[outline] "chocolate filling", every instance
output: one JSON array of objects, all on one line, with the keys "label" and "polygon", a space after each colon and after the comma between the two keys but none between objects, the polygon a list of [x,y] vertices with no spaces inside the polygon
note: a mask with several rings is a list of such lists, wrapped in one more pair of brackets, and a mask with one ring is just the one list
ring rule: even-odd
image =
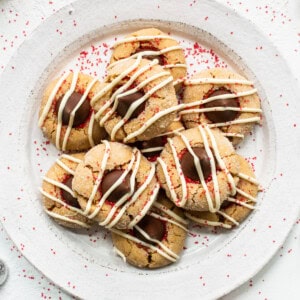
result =
[{"label": "chocolate filling", "polygon": [[[77,92],[73,92],[67,101],[63,109],[62,116],[62,124],[64,125],[68,125],[70,119],[71,113],[75,107],[76,107],[80,100],[82,96],[83,95]],[[82,124],[86,121],[89,116],[91,107],[89,102],[87,97],[78,109],[75,114],[73,123],[72,128],[76,127]],[[56,106],[56,113],[58,114],[59,109],[64,96],[63,96],[58,99]]]},{"label": "chocolate filling", "polygon": [[[121,183],[110,193],[107,199],[109,201],[113,203],[115,203],[123,197],[126,193],[130,192],[130,179],[131,173],[129,172],[125,177]],[[124,171],[122,170],[113,170],[105,175],[102,180],[101,187],[102,195],[104,195],[119,178],[120,178]]]},{"label": "chocolate filling", "polygon": [[[205,115],[211,122],[216,123],[221,123],[231,121],[235,119],[239,114],[239,112],[237,111],[226,110],[224,111],[216,111],[206,112],[204,113]],[[232,99],[222,99],[214,100],[203,105],[204,108],[223,107],[229,107],[240,108],[238,98],[234,98]],[[223,88],[214,91],[204,99],[217,96],[232,94],[229,90]]]},{"label": "chocolate filling", "polygon": [[231,205],[232,203],[233,205],[233,203],[227,200],[224,200],[221,205],[221,209],[225,209]]},{"label": "chocolate filling", "polygon": [[[159,65],[163,66],[165,64],[165,60],[163,55],[143,55],[143,58],[146,59],[151,60],[158,59]],[[135,50],[135,53],[138,53],[146,51],[160,51],[160,50],[154,47],[144,47],[142,46]]]},{"label": "chocolate filling", "polygon": [[[182,156],[180,161],[182,169],[184,175],[192,180],[197,181],[201,180],[200,179],[194,162],[194,158],[192,155],[189,151],[186,151]],[[200,161],[200,165],[203,173],[204,179],[207,180],[211,174],[211,170],[210,159],[207,154],[206,150],[202,147],[192,147],[192,149]]]},{"label": "chocolate filling", "polygon": [[[155,239],[159,241],[162,241],[165,235],[166,231],[166,229],[164,221],[160,220],[149,215],[146,215],[138,224],[138,226],[150,236],[150,238]],[[143,241],[151,244],[155,244],[155,243],[146,239],[138,230],[134,228],[133,232],[135,236],[139,239]]]},{"label": "chocolate filling", "polygon": [[[74,197],[68,192],[63,189],[61,189],[61,195],[63,199],[64,202],[69,205],[76,208],[81,208],[78,202],[77,198]],[[63,184],[72,189],[72,185],[73,175],[69,176],[63,181]]]},{"label": "chocolate filling", "polygon": [[[118,104],[117,109],[117,113],[122,117],[124,117],[126,114],[131,104],[138,100],[139,99],[144,96],[144,93],[142,91],[138,91],[138,92],[131,94],[118,98],[119,103]],[[135,118],[144,110],[145,106],[145,102],[144,102],[135,109],[130,117],[130,119],[133,118]]]}]

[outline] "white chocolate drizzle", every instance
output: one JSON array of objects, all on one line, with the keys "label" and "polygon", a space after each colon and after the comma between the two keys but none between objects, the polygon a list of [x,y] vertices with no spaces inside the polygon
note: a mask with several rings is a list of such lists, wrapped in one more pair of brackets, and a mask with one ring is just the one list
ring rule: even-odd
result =
[{"label": "white chocolate drizzle", "polygon": [[244,134],[234,133],[229,133],[231,132],[227,133],[229,132],[225,133],[222,133],[223,136],[228,137],[235,137],[239,138],[244,139]]},{"label": "white chocolate drizzle", "polygon": [[85,223],[78,220],[72,219],[65,216],[63,216],[59,214],[46,210],[45,211],[46,213],[52,217],[56,219],[61,219],[59,220],[65,221],[69,223],[73,223],[81,226],[82,227],[86,228],[90,228],[91,226]]},{"label": "white chocolate drizzle", "polygon": [[122,258],[122,259],[126,264],[126,257],[118,248],[114,247],[113,247],[113,251]]},{"label": "white chocolate drizzle", "polygon": [[221,227],[229,229],[233,227],[229,224],[228,224],[221,222],[215,221],[211,221],[204,219],[198,218],[194,216],[189,213],[186,212],[185,214],[188,218],[196,223],[201,224],[199,225],[203,225],[216,226]]},{"label": "white chocolate drizzle", "polygon": [[[76,88],[79,72],[73,72],[71,84],[69,89],[64,95],[60,104],[57,116],[57,124],[55,140],[55,144],[58,149],[66,150],[67,144],[73,125],[76,112],[80,107],[86,99],[89,93],[98,79],[93,79],[86,88],[84,93],[77,104],[74,108],[70,114],[69,122],[64,134],[61,147],[60,142],[63,125],[62,122],[62,117],[63,111],[69,99]],[[41,128],[48,114],[57,93],[59,89],[68,77],[70,73],[66,73],[60,78],[55,86],[52,91],[48,99],[41,115],[38,123]],[[93,139],[92,132],[94,121],[93,112],[90,119],[88,127],[88,139],[91,147],[95,145]]]},{"label": "white chocolate drizzle", "polygon": [[185,85],[190,85],[209,84],[235,84],[248,85],[252,86],[254,82],[250,81],[241,79],[235,79],[217,78],[196,78],[198,79],[193,79],[185,80]]},{"label": "white chocolate drizzle", "polygon": [[113,47],[124,43],[128,43],[140,41],[146,41],[155,40],[164,39],[168,39],[176,41],[174,38],[168,35],[152,35],[148,36],[138,36],[128,37],[119,41],[116,42]]},{"label": "white chocolate drizzle", "polygon": [[150,212],[147,214],[157,219],[171,223],[181,228],[185,231],[188,232],[188,229],[184,226],[178,222],[168,218],[161,216],[160,215],[153,212]]},{"label": "white chocolate drizzle", "polygon": [[184,110],[179,113],[180,115],[184,114],[193,113],[199,113],[217,111],[231,111],[244,112],[257,113],[261,113],[262,111],[261,109],[255,108],[245,108],[247,107],[242,108],[232,107],[227,106],[225,107],[220,107],[202,108],[194,109]]},{"label": "white chocolate drizzle", "polygon": [[[109,229],[116,234],[117,234],[123,237],[136,243],[149,248],[152,250],[156,251],[161,255],[167,259],[173,262],[177,261],[176,260],[176,257],[174,257],[165,252],[159,248],[143,241],[131,235],[114,228]],[[175,255],[177,256],[176,253]]]}]

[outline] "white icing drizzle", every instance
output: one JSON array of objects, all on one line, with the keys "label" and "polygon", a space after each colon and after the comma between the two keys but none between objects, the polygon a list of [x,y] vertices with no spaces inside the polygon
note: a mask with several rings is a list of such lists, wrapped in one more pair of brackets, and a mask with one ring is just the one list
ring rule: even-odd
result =
[{"label": "white icing drizzle", "polygon": [[82,160],[73,156],[67,154],[63,154],[59,157],[69,160],[78,164],[82,162]]},{"label": "white icing drizzle", "polygon": [[[214,136],[212,132],[208,126],[206,126],[204,127],[209,136],[216,159],[220,168],[224,171],[227,176],[227,179],[231,189],[231,193],[233,196],[236,192],[236,186],[233,178],[231,174],[228,170],[225,164],[220,155],[216,141]],[[201,126],[202,125],[198,126],[199,130],[203,127]]]},{"label": "white icing drizzle", "polygon": [[204,108],[192,109],[184,110],[179,113],[180,115],[184,114],[193,113],[199,113],[215,111],[233,111],[242,112],[261,113],[262,111],[262,110],[257,108],[253,108],[239,107],[240,108],[234,107],[229,107],[225,106],[227,107],[218,107]]},{"label": "white icing drizzle", "polygon": [[38,122],[38,125],[40,128],[43,124],[48,114],[54,99],[59,89],[63,83],[69,75],[69,73],[65,73],[58,81],[52,91],[48,99],[41,115]]},{"label": "white icing drizzle", "polygon": [[109,65],[107,69],[109,69],[121,62],[128,61],[129,59],[133,59],[139,56],[140,54],[143,58],[143,56],[158,56],[163,54],[169,52],[176,50],[183,50],[183,48],[182,47],[178,45],[179,46],[172,46],[165,48],[161,50],[148,50],[135,53],[126,58],[119,60]]},{"label": "white icing drizzle", "polygon": [[[131,160],[126,168],[118,179],[102,197],[99,202],[99,206],[100,204],[102,206],[104,202],[111,193],[123,182],[125,178],[129,173],[131,171],[133,172],[132,173],[130,177],[130,191],[122,196],[114,205],[111,209],[107,216],[105,220],[99,223],[100,226],[105,226],[105,224],[108,228],[113,225],[116,224],[123,214],[121,210],[114,219],[113,218],[114,216],[119,207],[123,205],[132,195],[134,193],[135,183],[135,179],[138,168],[140,164],[141,156],[140,152],[135,148],[134,147]],[[132,169],[135,162],[135,167],[133,171]],[[113,219],[113,221],[111,223],[109,222]]]},{"label": "white icing drizzle", "polygon": [[123,237],[136,243],[149,248],[152,250],[156,251],[161,255],[173,262],[177,261],[175,260],[177,259],[170,255],[169,255],[163,251],[159,248],[148,243],[142,241],[129,234],[126,234],[126,233],[116,229],[112,228],[110,230],[116,234],[117,234]]},{"label": "white icing drizzle", "polygon": [[181,217],[165,206],[158,202],[156,202],[152,205],[155,207],[159,209],[164,213],[168,215],[172,218],[183,224],[188,225],[188,221]]},{"label": "white icing drizzle", "polygon": [[222,133],[223,136],[230,137],[237,137],[243,139],[244,139],[244,135],[243,134],[235,133]]},{"label": "white icing drizzle", "polygon": [[69,193],[74,197],[75,197],[75,194],[74,193],[69,187],[62,183],[58,181],[52,179],[45,176],[44,175],[43,180],[51,184],[64,190]]},{"label": "white icing drizzle", "polygon": [[140,41],[146,41],[162,39],[168,39],[176,41],[174,38],[168,35],[151,35],[149,36],[135,36],[126,38],[122,40],[116,42],[113,47],[124,43],[128,43]]},{"label": "white icing drizzle", "polygon": [[[97,191],[101,182],[105,169],[107,162],[108,159],[110,155],[111,149],[108,141],[104,140],[103,143],[105,145],[104,154],[102,159],[100,169],[97,178],[93,187],[92,192],[87,202],[84,212],[85,215],[89,215],[88,214],[90,210]],[[95,214],[92,214],[91,216],[87,216],[91,218],[98,213],[101,208],[101,207],[97,209],[95,209]]]},{"label": "white icing drizzle", "polygon": [[219,127],[228,126],[236,124],[249,123],[255,123],[260,122],[260,117],[251,117],[253,118],[249,118],[239,119],[235,120],[221,123],[207,124],[210,128],[214,128]]},{"label": "white icing drizzle", "polygon": [[[126,89],[130,87],[139,76],[148,70],[150,70],[153,66],[157,64],[158,62],[156,59],[148,64],[137,70],[125,84],[116,90],[109,100],[108,103],[113,104],[112,108],[104,115],[100,122],[100,125],[103,126],[104,124],[112,114],[116,111],[118,104],[119,103],[118,98],[129,95],[136,92],[152,81],[161,77],[169,75],[169,73],[167,72],[161,72],[157,74],[155,74],[150,77],[146,79],[137,86],[135,88],[125,91]],[[99,118],[109,106],[110,105],[105,104],[96,114],[96,118]]]},{"label": "white icing drizzle", "polygon": [[162,134],[157,135],[158,137],[162,136],[166,136],[174,134],[177,132],[179,132],[185,130],[185,129],[183,126],[179,128],[172,131],[169,131]]},{"label": "white icing drizzle", "polygon": [[239,226],[239,222],[238,222],[233,218],[222,211],[217,211],[216,213],[220,214],[221,215],[225,218],[232,222],[233,223],[237,226]]},{"label": "white icing drizzle", "polygon": [[198,218],[194,216],[189,213],[186,212],[185,214],[188,218],[196,223],[200,224],[201,225],[217,226],[229,229],[233,227],[232,226],[228,224],[226,224],[222,222],[215,221],[211,221],[199,218]]},{"label": "white icing drizzle", "polygon": [[240,172],[240,173],[237,174],[237,176],[258,186],[259,186],[259,182],[254,178],[246,174]]},{"label": "white icing drizzle", "polygon": [[159,156],[157,159],[157,162],[161,165],[164,176],[166,180],[167,185],[170,192],[171,198],[174,203],[178,203],[179,202],[179,198],[178,200],[177,195],[175,189],[172,184],[170,175],[169,175],[168,171],[167,166],[164,162]]},{"label": "white icing drizzle", "polygon": [[131,104],[125,115],[114,127],[111,133],[111,138],[113,141],[117,132],[127,121],[133,113],[136,108],[144,102],[150,97],[157,91],[168,84],[169,83],[173,81],[173,77],[169,76],[171,77],[169,77],[154,87],[143,96],[142,97]]},{"label": "white icing drizzle", "polygon": [[126,264],[126,257],[118,248],[114,247],[113,247],[113,251],[122,258],[122,259]]},{"label": "white icing drizzle", "polygon": [[74,72],[72,77],[72,81],[70,87],[70,88],[65,94],[62,99],[61,103],[59,107],[57,119],[58,119],[57,127],[56,132],[56,138],[55,142],[57,149],[61,150],[60,144],[60,140],[62,124],[62,118],[63,110],[69,98],[74,91],[75,91],[76,85],[78,78],[79,72]]},{"label": "white icing drizzle", "polygon": [[143,154],[144,153],[155,152],[160,151],[164,149],[164,147],[150,147],[152,148],[148,148],[140,150]]},{"label": "white icing drizzle", "polygon": [[187,65],[185,64],[168,64],[161,66],[165,69],[172,68],[187,68]]},{"label": "white icing drizzle", "polygon": [[185,78],[180,78],[178,79],[173,81],[173,85],[176,86],[176,85],[181,83],[185,81]]},{"label": "white icing drizzle", "polygon": [[252,201],[253,202],[257,202],[256,199],[249,194],[240,189],[237,188],[236,190],[238,194],[239,194]]},{"label": "white icing drizzle", "polygon": [[[154,188],[151,196],[147,203],[141,212],[128,224],[128,228],[131,228],[138,223],[139,220],[144,217],[144,216],[156,199],[157,194],[159,190],[159,184],[157,183]],[[144,191],[150,183],[153,178],[155,175],[155,164],[151,163],[151,169],[147,178],[145,181],[135,193],[131,200],[124,206],[124,210],[137,200],[138,198]]]},{"label": "white icing drizzle", "polygon": [[89,142],[91,147],[94,147],[95,145],[95,143],[93,139],[93,128],[95,120],[95,115],[93,110],[92,113],[90,117],[90,120],[88,128],[88,136]]},{"label": "white icing drizzle", "polygon": [[65,164],[58,158],[56,161],[57,164],[67,172],[72,175],[76,174],[75,173],[74,170],[73,170],[70,168]]},{"label": "white icing drizzle", "polygon": [[[72,129],[73,123],[74,123],[75,115],[77,111],[86,99],[89,93],[97,81],[97,80],[95,77],[89,84],[85,90],[84,94],[82,96],[79,101],[70,114],[70,116],[68,126],[64,136],[63,141],[62,150],[65,152],[68,139],[68,138]],[[94,120],[95,119],[91,118],[89,124],[89,129],[91,126],[91,130],[88,130],[88,138],[91,146],[94,146],[95,144],[92,137],[92,132]],[[73,89],[72,93],[74,91]]]},{"label": "white icing drizzle", "polygon": [[135,229],[138,231],[148,240],[157,244],[168,254],[176,259],[180,258],[179,257],[179,256],[167,247],[160,241],[156,239],[151,238],[144,230],[137,225],[136,224]]},{"label": "white icing drizzle", "polygon": [[253,84],[253,82],[251,81],[239,79],[235,79],[217,78],[196,78],[198,79],[193,79],[185,80],[185,84],[188,85],[211,84],[235,84],[248,85],[252,86]]},{"label": "white icing drizzle", "polygon": [[247,203],[248,202],[241,201],[235,198],[230,197],[229,196],[227,200],[230,202],[232,202],[240,205],[253,210],[256,208],[254,206]]},{"label": "white icing drizzle", "polygon": [[81,227],[88,228],[92,227],[87,224],[78,220],[72,219],[61,215],[47,210],[45,210],[46,213],[52,217],[58,219],[71,223],[77,224],[81,226]]},{"label": "white icing drizzle", "polygon": [[150,212],[147,214],[157,219],[171,223],[183,229],[184,231],[188,232],[188,229],[178,222],[173,220],[159,215],[153,212]]},{"label": "white icing drizzle", "polygon": [[[127,69],[118,76],[111,82],[98,92],[91,100],[91,105],[92,105],[110,90],[116,85],[124,78],[130,73],[137,68],[141,61],[141,56],[138,56],[135,62]],[[121,87],[112,95],[112,96],[108,102],[103,105],[103,106],[98,112],[96,115],[96,119],[98,114],[100,111],[101,113],[100,114],[104,111],[110,106],[112,102],[111,99],[118,93],[116,92],[121,92],[126,89],[125,85]]]},{"label": "white icing drizzle", "polygon": [[[175,202],[179,207],[183,207],[185,204],[187,200],[187,187],[185,179],[181,166],[176,150],[174,143],[172,140],[173,139],[168,138],[168,142],[170,146],[175,163],[176,169],[180,179],[182,190],[182,197],[180,201],[176,202]],[[179,135],[181,134],[179,133],[178,133]]]},{"label": "white icing drizzle", "polygon": [[193,102],[187,103],[184,104],[184,108],[187,108],[204,104],[217,100],[222,99],[233,99],[235,98],[249,96],[254,94],[257,93],[257,89],[252,89],[250,90],[233,94],[228,94],[213,96],[202,100],[198,100]]}]

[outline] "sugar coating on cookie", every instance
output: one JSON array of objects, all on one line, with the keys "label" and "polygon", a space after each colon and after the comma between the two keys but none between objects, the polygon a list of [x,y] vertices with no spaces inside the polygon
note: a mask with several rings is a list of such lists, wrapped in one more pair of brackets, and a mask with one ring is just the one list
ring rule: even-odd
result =
[{"label": "sugar coating on cookie", "polygon": [[61,77],[52,81],[45,91],[42,101],[39,113],[39,119],[38,124],[47,138],[60,150],[67,151],[81,151],[86,150],[99,143],[101,139],[105,138],[107,134],[104,128],[99,126],[98,122],[95,121],[95,115],[93,109],[91,108],[90,101],[94,96],[100,82],[87,75],[77,72],[66,73]]},{"label": "sugar coating on cookie", "polygon": [[43,197],[43,204],[45,212],[58,223],[63,226],[70,228],[90,228],[91,222],[84,214],[72,189],[72,182],[76,167],[81,162],[84,155],[82,152],[77,154],[69,155],[65,154],[61,155],[52,166],[43,178],[42,188],[40,190]]},{"label": "sugar coating on cookie", "polygon": [[168,197],[178,206],[190,210],[215,212],[220,209],[222,203],[228,196],[236,194],[236,184],[239,178],[235,175],[239,172],[240,166],[233,147],[231,143],[223,136],[221,131],[217,129],[211,129],[206,126],[199,126],[182,132],[178,132],[174,138],[169,138],[165,147],[157,161],[157,176]]},{"label": "sugar coating on cookie", "polygon": [[140,268],[150,268],[150,269],[162,267],[175,262],[179,259],[179,255],[183,248],[187,233],[187,222],[181,209],[177,207],[160,192],[157,201],[155,201],[152,207],[145,217],[144,217],[135,225],[131,231],[123,231],[112,229],[112,240],[117,253],[127,262]]},{"label": "sugar coating on cookie", "polygon": [[136,59],[130,59],[125,61],[121,61],[108,70],[108,75],[103,85],[91,101],[93,107],[96,111],[96,118],[99,122],[100,126],[104,126],[112,141],[121,141],[125,143],[132,143],[136,141],[148,140],[164,132],[176,116],[173,107],[177,105],[177,101],[174,88],[172,82],[173,79],[169,72],[159,66],[157,60],[151,61],[143,59],[139,55]]},{"label": "sugar coating on cookie", "polygon": [[260,100],[258,96],[257,91],[253,86],[253,83],[247,80],[240,75],[226,69],[217,68],[203,71],[195,75],[189,80],[185,80],[185,87],[183,95],[183,101],[186,105],[184,109],[180,113],[187,128],[192,128],[202,124],[207,124],[212,128],[217,127],[221,129],[225,136],[229,137],[234,145],[242,141],[245,135],[249,134],[255,123],[260,122],[261,116]]},{"label": "sugar coating on cookie", "polygon": [[122,39],[115,44],[111,59],[111,64],[113,64],[117,61],[132,57],[133,58],[141,55],[148,60],[158,59],[159,63],[165,70],[169,70],[174,79],[174,85],[180,83],[185,76],[187,67],[184,52],[182,48],[174,38],[158,29],[154,28],[147,28],[135,32]]},{"label": "sugar coating on cookie", "polygon": [[186,212],[186,216],[193,221],[197,223],[202,225],[213,226],[217,226],[229,229],[239,225],[255,208],[256,200],[257,195],[259,191],[259,184],[255,177],[255,175],[250,164],[248,163],[246,159],[239,155],[238,154],[238,159],[240,163],[240,171],[237,175],[240,179],[237,185],[236,193],[234,196],[230,197],[224,201],[220,208],[220,210],[214,213],[208,212]]},{"label": "sugar coating on cookie", "polygon": [[83,160],[76,169],[73,181],[73,188],[84,211],[84,213],[87,217],[96,221],[102,226],[109,228],[115,227],[120,229],[131,228],[138,222],[139,217],[145,215],[154,201],[159,188],[155,175],[155,166],[144,157],[142,155],[139,150],[116,142],[109,142],[105,140],[101,144],[97,145],[87,152]]}]

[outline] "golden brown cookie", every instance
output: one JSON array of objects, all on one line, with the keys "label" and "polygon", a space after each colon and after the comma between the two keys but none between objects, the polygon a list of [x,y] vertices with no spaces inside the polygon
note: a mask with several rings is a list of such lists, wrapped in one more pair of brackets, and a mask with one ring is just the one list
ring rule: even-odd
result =
[{"label": "golden brown cookie", "polygon": [[[209,124],[210,128],[219,127],[227,137],[235,144],[239,143],[252,129],[255,123],[260,122],[261,115],[260,102],[257,92],[252,83],[241,76],[228,69],[213,69],[205,70],[193,76],[191,80],[186,80],[183,96],[183,101],[187,107],[180,113],[187,128],[192,128],[202,124]],[[198,105],[191,106],[194,101]]]},{"label": "golden brown cookie", "polygon": [[81,151],[86,150],[99,143],[107,135],[104,128],[99,126],[98,122],[94,120],[94,112],[90,104],[90,100],[95,96],[95,91],[99,89],[100,82],[87,75],[76,72],[71,72],[64,75],[60,78],[53,81],[47,88],[43,97],[39,113],[39,125],[45,135],[59,150],[68,151]]},{"label": "golden brown cookie", "polygon": [[112,230],[112,239],[117,253],[127,262],[140,268],[150,268],[150,269],[162,267],[174,262],[179,258],[179,255],[183,248],[187,232],[187,222],[184,217],[183,211],[168,200],[164,193],[159,192],[158,199],[154,204],[146,216],[141,219],[138,224],[134,226],[133,230],[129,231]]},{"label": "golden brown cookie", "polygon": [[179,45],[177,41],[169,35],[155,28],[146,28],[148,29],[143,29],[130,34],[124,39],[119,41],[115,44],[111,59],[111,65],[117,61],[131,57],[136,57],[139,53],[146,59],[150,60],[157,59],[159,63],[164,69],[169,70],[175,81],[179,81],[186,76],[186,68],[187,68],[183,49]]},{"label": "golden brown cookie", "polygon": [[78,198],[79,203],[89,218],[93,219],[103,226],[109,228],[113,227],[121,229],[130,228],[134,226],[138,215],[144,215],[151,206],[155,199],[159,188],[155,175],[155,166],[142,156],[139,150],[120,143],[104,141],[87,152],[83,160],[76,169],[73,181],[73,188]]},{"label": "golden brown cookie", "polygon": [[175,92],[172,82],[172,76],[154,61],[154,62],[139,58],[118,62],[115,66],[108,70],[108,75],[105,82],[92,101],[93,108],[97,111],[96,116],[100,123],[100,126],[104,126],[112,141],[122,141],[125,143],[132,143],[136,141],[148,140],[164,132],[170,124],[175,119],[175,112],[173,112],[172,107],[177,104]]},{"label": "golden brown cookie", "polygon": [[64,154],[59,158],[56,161],[49,170],[43,179],[42,188],[40,189],[43,196],[43,203],[46,213],[61,225],[70,228],[89,228],[92,222],[84,215],[72,189],[72,182],[74,173],[77,166],[81,161],[84,155],[82,152],[77,154],[69,155]]},{"label": "golden brown cookie", "polygon": [[235,194],[236,189],[235,185],[238,180],[237,173],[239,172],[240,166],[232,144],[226,139],[218,129],[211,129],[206,126],[199,126],[182,132],[178,132],[174,138],[168,139],[168,142],[157,161],[157,176],[168,197],[178,206],[190,210],[215,212],[219,209],[223,201],[230,195]]},{"label": "golden brown cookie", "polygon": [[232,197],[230,197],[222,203],[220,210],[215,213],[207,212],[186,212],[186,216],[193,221],[202,225],[213,226],[218,226],[230,229],[231,228],[238,225],[253,211],[259,189],[259,185],[256,179],[253,171],[250,165],[242,156],[238,156],[239,161],[241,166],[240,171],[237,175],[238,175],[240,179],[237,185],[237,193]]}]

